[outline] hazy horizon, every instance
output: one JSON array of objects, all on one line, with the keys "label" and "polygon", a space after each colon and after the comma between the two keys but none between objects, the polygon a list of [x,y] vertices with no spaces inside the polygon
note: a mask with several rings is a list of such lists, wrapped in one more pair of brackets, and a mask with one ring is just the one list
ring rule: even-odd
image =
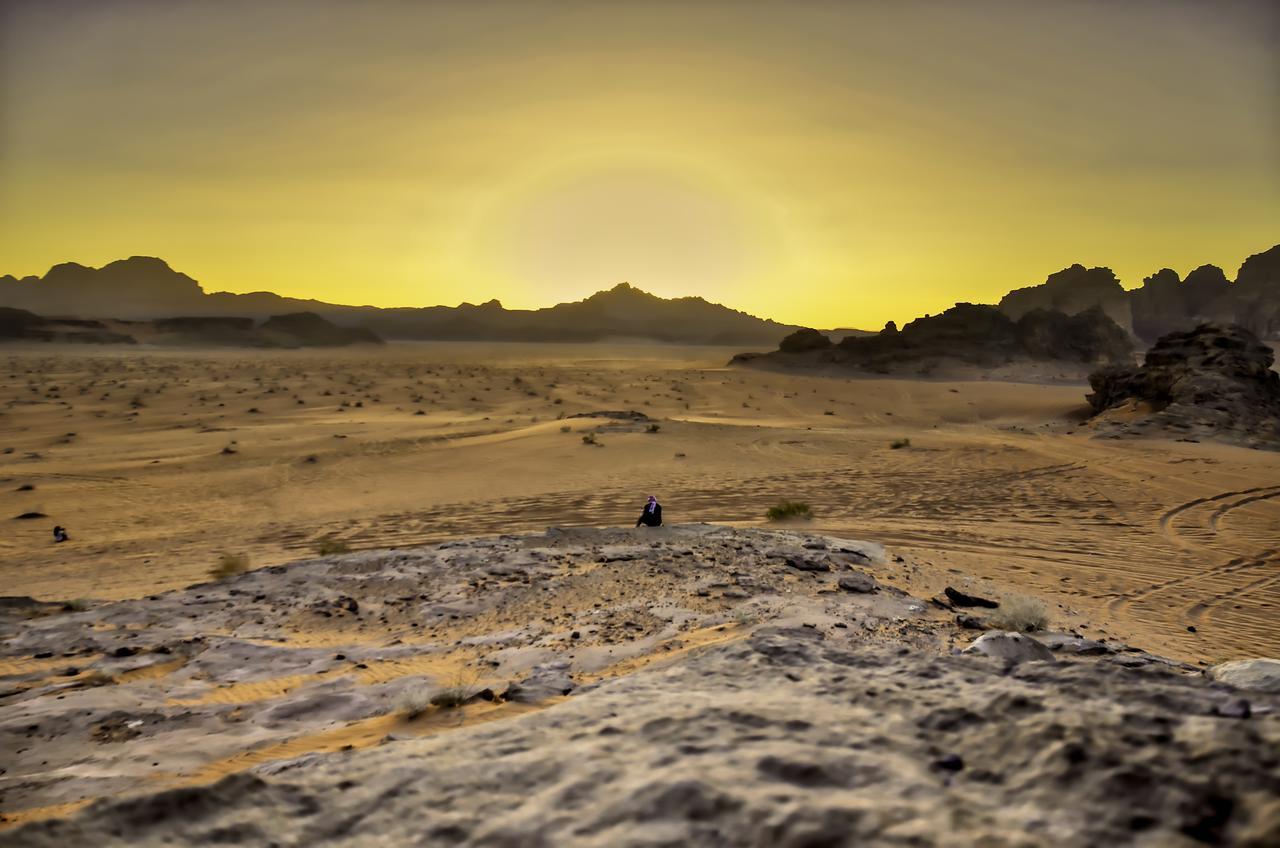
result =
[{"label": "hazy horizon", "polygon": [[1112,268],[1127,289],[1164,266],[1184,273],[1208,262],[1234,276],[1243,259],[1276,243],[1280,227],[1280,12],[1269,3],[906,3],[607,7],[571,2],[463,7],[404,4],[71,2],[0,4],[0,274],[39,275],[63,260],[96,266],[133,255],[156,255],[212,291],[264,291],[337,303],[406,306],[498,301],[523,310],[578,300],[623,281],[663,297],[697,296],[784,323],[872,328],[938,312],[958,301],[990,302],[1074,263]]}]

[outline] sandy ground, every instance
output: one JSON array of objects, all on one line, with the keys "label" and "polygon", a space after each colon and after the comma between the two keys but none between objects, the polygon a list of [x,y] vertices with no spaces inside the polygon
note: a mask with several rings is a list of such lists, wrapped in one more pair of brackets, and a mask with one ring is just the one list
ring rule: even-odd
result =
[{"label": "sandy ground", "polygon": [[[13,844],[275,842],[281,844],[837,844],[994,845],[1266,843],[1280,834],[1277,696],[1236,691],[1199,673],[1218,660],[1280,654],[1280,455],[1206,443],[1097,439],[1085,422],[1082,385],[842,379],[724,368],[730,352],[707,348],[393,345],[384,351],[288,352],[7,349],[0,374],[3,595],[41,598],[0,602],[0,829]],[[940,595],[946,586],[1010,603],[1013,594],[1043,598],[1054,659],[1016,666],[957,653],[994,621],[984,609],[954,608]],[[662,497],[669,529],[629,530],[648,492]],[[810,503],[813,520],[770,525],[762,514],[783,498]],[[210,579],[223,554],[243,556],[248,572]],[[52,525],[67,526],[72,541],[53,544]],[[352,552],[318,555],[322,541]]]},{"label": "sandy ground", "polygon": [[[246,555],[254,568],[311,556],[320,538],[333,537],[356,549],[404,547],[464,536],[541,530],[550,525],[629,525],[649,492],[660,495],[670,520],[760,525],[766,508],[785,498],[806,501],[814,510],[813,528],[884,543],[942,570],[950,568],[1046,598],[1086,617],[1090,628],[1167,655],[1199,662],[1280,652],[1280,455],[1209,444],[1096,440],[1081,422],[1084,386],[979,381],[861,380],[784,375],[723,367],[733,350],[654,346],[488,345],[395,344],[382,351],[284,352],[7,348],[0,355],[0,568],[5,594],[62,600],[136,597],[201,581],[224,552]],[[568,416],[609,410],[638,410],[659,425]],[[52,525],[69,527],[72,542],[52,545]],[[17,521],[31,511],[48,517]],[[594,431],[599,447],[582,443]]]}]

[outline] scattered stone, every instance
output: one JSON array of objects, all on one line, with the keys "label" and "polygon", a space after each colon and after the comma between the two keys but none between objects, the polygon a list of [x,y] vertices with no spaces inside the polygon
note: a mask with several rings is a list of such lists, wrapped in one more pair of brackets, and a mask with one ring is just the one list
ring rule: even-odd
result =
[{"label": "scattered stone", "polygon": [[854,573],[840,576],[838,580],[838,585],[841,590],[858,593],[867,593],[874,592],[877,587],[876,581],[871,576],[861,572],[854,572]]},{"label": "scattered stone", "polygon": [[1249,701],[1242,699],[1232,699],[1222,704],[1214,706],[1213,713],[1216,715],[1229,718],[1246,719],[1250,718],[1252,714],[1252,710]]},{"label": "scattered stone", "polygon": [[826,572],[831,571],[831,567],[826,558],[819,558],[807,556],[789,556],[786,561],[788,566],[801,571],[816,572]]},{"label": "scattered stone", "polygon": [[999,608],[999,602],[977,596],[967,594],[949,586],[945,588],[944,593],[950,602],[956,606],[962,607]]},{"label": "scattered stone", "polygon": [[1268,658],[1258,658],[1227,662],[1212,667],[1206,672],[1211,679],[1241,689],[1249,689],[1280,694],[1280,660]]},{"label": "scattered stone", "polygon": [[1102,642],[1071,634],[1054,633],[1042,635],[1041,641],[1054,652],[1088,656],[1093,655],[1102,655],[1113,653],[1113,649]]}]

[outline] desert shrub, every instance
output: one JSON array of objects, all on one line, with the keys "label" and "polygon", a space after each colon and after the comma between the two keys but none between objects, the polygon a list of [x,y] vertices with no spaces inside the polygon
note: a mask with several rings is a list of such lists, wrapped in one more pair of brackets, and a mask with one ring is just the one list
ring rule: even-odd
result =
[{"label": "desert shrub", "polygon": [[469,697],[469,691],[467,687],[460,685],[455,685],[437,691],[430,697],[430,704],[445,709],[451,709],[458,708],[464,705]]},{"label": "desert shrub", "polygon": [[812,518],[812,511],[809,505],[803,502],[785,500],[772,507],[767,512],[767,518],[771,521],[779,521],[791,518],[802,518],[807,520]]},{"label": "desert shrub", "polygon": [[572,427],[568,425],[564,425],[559,429],[563,433],[568,433],[572,431]]},{"label": "desert shrub", "polygon": [[651,433],[658,433],[661,429],[659,423],[650,423],[646,428],[646,432]]},{"label": "desert shrub", "polygon": [[582,443],[586,445],[599,446],[603,446],[601,442],[598,441],[594,433],[587,433],[582,436]]},{"label": "desert shrub", "polygon": [[1020,595],[1007,595],[1001,599],[999,607],[988,616],[987,621],[992,627],[1002,630],[1024,632],[1042,630],[1048,625],[1048,614],[1044,603],[1036,598]]},{"label": "desert shrub", "polygon": [[320,540],[316,546],[316,551],[319,556],[325,556],[348,553],[352,550],[347,543],[341,540],[327,537]]},{"label": "desert shrub", "polygon": [[432,692],[427,686],[412,686],[401,691],[395,699],[394,711],[408,719],[412,719],[424,712],[431,703],[432,699]]},{"label": "desert shrub", "polygon": [[890,448],[895,450],[910,447],[911,443],[909,438],[902,438],[892,441],[890,444]]},{"label": "desert shrub", "polygon": [[215,566],[210,569],[209,576],[216,580],[223,580],[243,573],[248,570],[249,562],[248,557],[243,554],[224,553]]},{"label": "desert shrub", "polygon": [[63,610],[68,611],[82,611],[88,608],[89,604],[89,600],[82,598],[78,598],[65,601],[63,604]]}]

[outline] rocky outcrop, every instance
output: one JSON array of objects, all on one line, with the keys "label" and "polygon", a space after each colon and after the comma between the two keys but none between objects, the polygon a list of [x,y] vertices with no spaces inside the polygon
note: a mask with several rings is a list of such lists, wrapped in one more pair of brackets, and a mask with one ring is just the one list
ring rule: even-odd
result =
[{"label": "rocky outcrop", "polygon": [[1259,447],[1280,448],[1280,375],[1273,371],[1274,353],[1250,331],[1238,325],[1204,324],[1190,331],[1171,333],[1159,339],[1146,355],[1143,367],[1113,367],[1099,370],[1089,377],[1094,392],[1086,397],[1096,413],[1095,427],[1113,435],[1154,434],[1218,438]]},{"label": "rocky outcrop", "polygon": [[821,350],[831,347],[833,343],[827,335],[815,329],[803,328],[785,337],[779,345],[779,350],[786,353],[803,353],[815,350]]},{"label": "rocky outcrop", "polygon": [[1225,662],[1208,669],[1208,676],[1214,680],[1237,688],[1274,693],[1280,693],[1280,660],[1267,658],[1258,658]]},{"label": "rocky outcrop", "polygon": [[1280,339],[1280,245],[1245,259],[1233,284],[1220,267],[1209,264],[1198,267],[1181,280],[1177,272],[1167,267],[1145,278],[1141,286],[1126,292],[1109,268],[1087,268],[1077,264],[1049,276],[1045,283],[1012,291],[1000,301],[999,308],[1015,320],[1037,308],[1074,314],[1097,306],[1118,324],[1147,343],[1171,332],[1189,330],[1202,323],[1237,323],[1264,339]]},{"label": "rocky outcrop", "polygon": [[375,333],[363,328],[341,327],[313,313],[303,312],[270,317],[257,329],[257,333],[270,341],[287,346],[304,346],[309,347],[342,346],[354,344],[382,344],[383,340]]},{"label": "rocky outcrop", "polygon": [[1015,321],[997,307],[961,303],[937,316],[924,316],[899,329],[891,323],[879,335],[849,336],[834,345],[816,330],[803,330],[789,336],[777,352],[769,354],[740,354],[732,360],[736,364],[799,366],[838,366],[877,373],[929,373],[955,366],[993,367],[1022,362],[1054,362],[1091,365],[1132,361],[1132,342],[1128,334],[1096,306],[1074,315],[1034,308]]},{"label": "rocky outcrop", "polygon": [[133,344],[136,340],[129,335],[111,330],[99,321],[72,319],[49,319],[22,309],[0,307],[0,341],[15,341],[104,344]]},{"label": "rocky outcrop", "polygon": [[1235,299],[1238,305],[1235,311],[1237,322],[1263,338],[1275,339],[1280,338],[1280,244],[1262,253],[1248,257],[1239,270],[1234,288]]},{"label": "rocky outcrop", "polygon": [[1141,287],[1129,293],[1132,310],[1134,332],[1140,339],[1153,340],[1172,331],[1186,330],[1205,322],[1232,322],[1237,317],[1231,296],[1231,285],[1221,268],[1213,265],[1203,265],[1190,273],[1184,282],[1172,269],[1164,269],[1146,278]]},{"label": "rocky outcrop", "polygon": [[999,309],[1015,321],[1036,308],[1073,315],[1094,308],[1099,308],[1118,325],[1126,331],[1132,331],[1131,313],[1127,294],[1111,269],[1104,267],[1086,268],[1078,263],[1048,276],[1045,283],[1011,291],[999,303]]}]

